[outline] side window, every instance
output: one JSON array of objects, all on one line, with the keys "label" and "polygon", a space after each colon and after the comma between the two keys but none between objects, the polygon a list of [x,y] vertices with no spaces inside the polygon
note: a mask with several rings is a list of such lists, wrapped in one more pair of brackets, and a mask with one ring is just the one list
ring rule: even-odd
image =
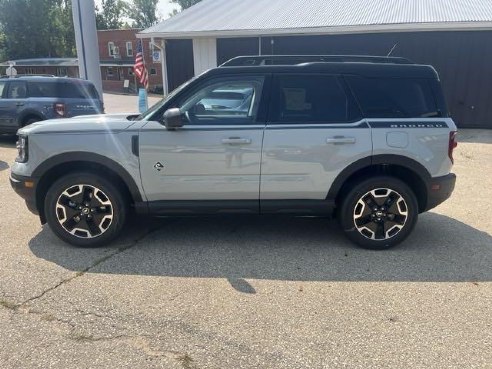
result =
[{"label": "side window", "polygon": [[57,97],[56,88],[56,84],[54,83],[32,82],[28,82],[28,96],[30,97],[45,98],[50,98]]},{"label": "side window", "polygon": [[353,91],[361,106],[365,117],[370,118],[421,118],[438,117],[442,116],[438,109],[430,86],[427,80],[423,79],[387,78],[376,78],[348,77],[347,79]]},{"label": "side window", "polygon": [[98,95],[96,89],[92,84],[72,82],[63,82],[58,84],[58,91],[59,97],[74,99],[89,99],[93,98],[98,99]]},{"label": "side window", "polygon": [[11,81],[10,84],[7,96],[7,98],[14,99],[21,99],[26,98],[26,86],[25,82],[17,81]]},{"label": "side window", "polygon": [[0,99],[3,98],[3,94],[6,86],[6,82],[4,81],[0,81]]},{"label": "side window", "polygon": [[189,124],[246,124],[255,122],[260,102],[264,81],[264,77],[246,77],[244,78],[223,78],[210,81],[204,86],[180,104],[180,109],[185,116]]},{"label": "side window", "polygon": [[274,122],[285,123],[340,123],[353,122],[360,119],[360,114],[356,105],[351,97],[346,93],[345,89],[340,80],[336,76],[326,75],[278,75],[275,79],[273,93],[274,100],[273,105],[273,113],[270,120]]}]

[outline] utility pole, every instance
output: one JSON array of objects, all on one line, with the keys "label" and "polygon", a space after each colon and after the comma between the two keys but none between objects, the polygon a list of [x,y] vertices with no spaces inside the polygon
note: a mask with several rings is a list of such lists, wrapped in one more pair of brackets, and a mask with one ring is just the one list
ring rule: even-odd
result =
[{"label": "utility pole", "polygon": [[103,98],[102,89],[102,83],[100,66],[98,42],[97,36],[95,16],[95,7],[94,0],[72,0],[72,9],[75,32],[76,44],[79,68],[79,73],[81,78],[91,81],[99,92],[101,99]]}]

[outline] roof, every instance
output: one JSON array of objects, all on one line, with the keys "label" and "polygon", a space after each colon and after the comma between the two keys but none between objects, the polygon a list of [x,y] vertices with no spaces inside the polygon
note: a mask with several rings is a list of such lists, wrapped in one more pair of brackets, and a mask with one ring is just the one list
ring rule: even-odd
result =
[{"label": "roof", "polygon": [[281,34],[349,33],[410,30],[483,29],[492,29],[492,1],[488,0],[202,0],[201,2],[162,22],[139,33],[137,37],[187,38],[192,37],[246,36]]},{"label": "roof", "polygon": [[[15,63],[14,66],[58,66],[62,67],[69,66],[78,66],[78,59],[74,58],[35,58],[33,59],[22,59],[11,61]],[[5,62],[0,65],[9,66],[9,62]]]}]

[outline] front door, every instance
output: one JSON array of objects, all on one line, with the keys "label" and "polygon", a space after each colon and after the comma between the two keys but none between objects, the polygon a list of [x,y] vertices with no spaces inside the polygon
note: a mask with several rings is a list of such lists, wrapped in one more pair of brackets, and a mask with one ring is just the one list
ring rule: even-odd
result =
[{"label": "front door", "polygon": [[372,152],[372,142],[370,128],[362,118],[358,108],[341,77],[330,75],[298,74],[300,75],[280,74],[275,76],[272,89],[272,102],[264,139],[261,178],[261,208],[264,213],[275,211],[284,200],[309,200],[298,204],[303,206],[327,199],[328,192],[333,182],[343,169],[360,159],[370,157]]},{"label": "front door", "polygon": [[206,81],[175,104],[181,110],[184,127],[175,131],[170,131],[158,122],[149,122],[142,130],[140,136],[140,154],[142,183],[149,203],[176,201],[188,206],[193,202],[205,201],[210,202],[222,202],[225,207],[248,207],[256,213],[259,209],[260,164],[263,135],[265,126],[264,119],[258,115],[265,78],[261,76],[240,76],[236,77],[217,77]]}]

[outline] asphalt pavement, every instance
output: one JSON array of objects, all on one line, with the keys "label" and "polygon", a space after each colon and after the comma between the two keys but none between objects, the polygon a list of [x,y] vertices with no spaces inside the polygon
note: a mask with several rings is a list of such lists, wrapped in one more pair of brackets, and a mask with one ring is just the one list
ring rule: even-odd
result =
[{"label": "asphalt pavement", "polygon": [[131,221],[123,236],[110,246],[98,249],[81,249],[64,244],[27,209],[8,183],[9,167],[16,156],[13,138],[0,137],[0,368],[382,368],[492,368],[492,162],[492,131],[465,130],[461,133],[455,168],[458,178],[455,194],[449,201],[421,217],[413,234],[397,248],[380,252],[359,249],[346,240],[334,221],[324,219],[244,217],[148,220],[136,219]]}]

